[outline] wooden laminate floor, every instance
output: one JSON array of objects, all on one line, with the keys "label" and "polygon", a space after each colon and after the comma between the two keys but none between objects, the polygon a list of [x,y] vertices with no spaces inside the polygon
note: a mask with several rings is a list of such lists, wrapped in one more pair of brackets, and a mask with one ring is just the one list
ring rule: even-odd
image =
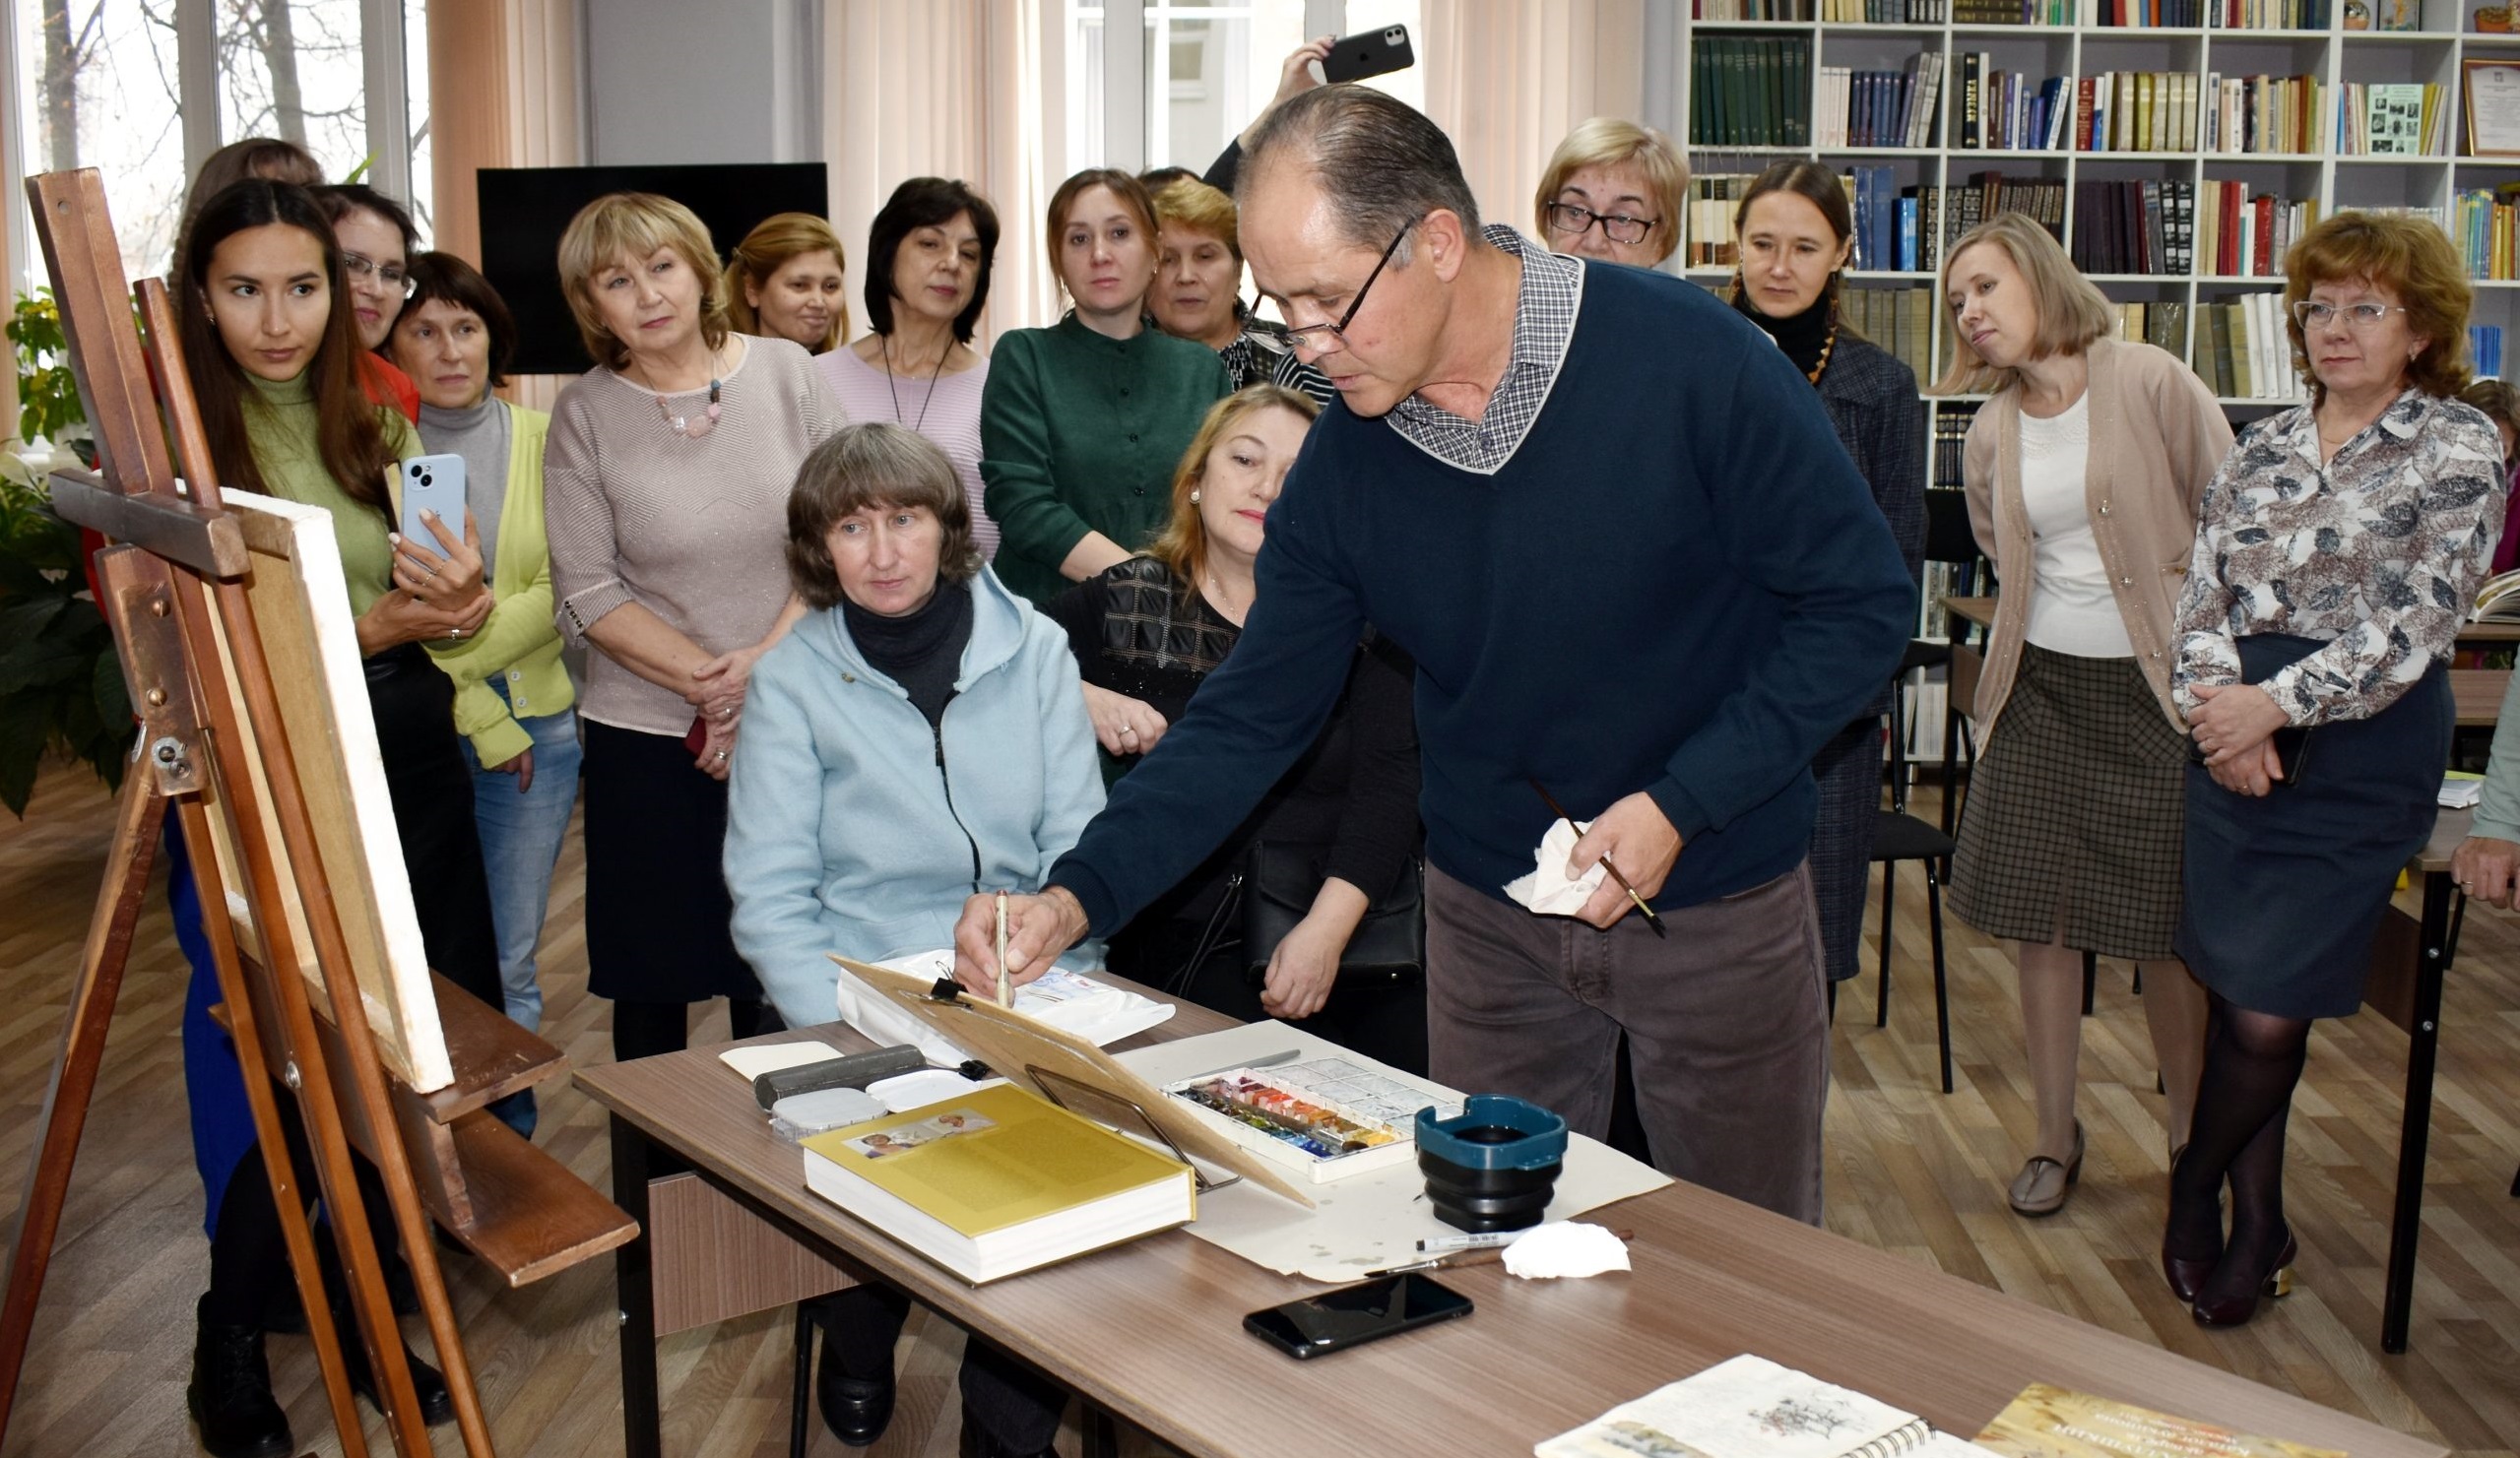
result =
[{"label": "wooden laminate floor", "polygon": [[[2288,1205],[2303,1245],[2300,1291],[2237,1332],[2201,1331],[2162,1288],[2154,1267],[2166,1159],[2147,1036],[2122,964],[2103,964],[2098,1012],[2086,1025],[2082,1112],[2090,1146],[2079,1191],[2061,1215],[2035,1223],[2013,1216],[2002,1197],[2032,1128],[2009,953],[1954,922],[1948,927],[1957,1093],[1935,1093],[1933,1019],[1921,879],[1909,868],[1899,900],[1890,1027],[1875,1029],[1871,975],[1841,990],[1828,1133],[1830,1228],[1849,1236],[2474,1455],[2520,1450],[2520,1203],[2509,1192],[2520,1156],[2520,920],[2473,914],[2447,996],[2412,1353],[2382,1356],[2377,1335],[2406,1041],[2375,1015],[2320,1025],[2291,1126]],[[178,1028],[185,975],[162,901],[153,898],[124,991],[5,1457],[193,1453],[182,1394],[207,1251],[184,1113]],[[109,799],[82,770],[52,769],[23,822],[0,819],[0,1206],[12,1219],[111,823]],[[576,1458],[619,1452],[616,1351],[608,1259],[509,1294],[456,1260],[449,1267],[461,1322],[501,1452],[516,1458]],[[764,1458],[785,1451],[791,1323],[782,1311],[669,1338],[661,1354],[669,1453]],[[549,1035],[581,1066],[609,1058],[607,1005],[586,995],[577,846],[563,857],[542,954]],[[903,1346],[901,1410],[876,1456],[953,1454],[956,1333],[916,1313]],[[592,1104],[564,1087],[546,1093],[539,1140],[590,1181],[607,1183],[603,1121]],[[271,1339],[275,1382],[305,1452],[339,1453],[304,1339]],[[1428,1451],[1471,1452],[1476,1441],[1455,1434]],[[440,1453],[461,1452],[453,1427],[435,1429]],[[816,1425],[815,1453],[843,1452]],[[721,1011],[696,1036],[723,1037]]]}]

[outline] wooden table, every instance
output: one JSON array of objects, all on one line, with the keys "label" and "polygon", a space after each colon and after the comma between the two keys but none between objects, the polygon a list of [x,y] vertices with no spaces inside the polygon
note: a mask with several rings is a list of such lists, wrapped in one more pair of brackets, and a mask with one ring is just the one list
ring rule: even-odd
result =
[{"label": "wooden table", "polygon": [[[2401,1141],[2383,1308],[2381,1350],[2394,1354],[2407,1351],[2438,1043],[2442,986],[2454,954],[2465,899],[2450,880],[2450,857],[2469,831],[2472,811],[2444,809],[2427,844],[2409,863],[2408,874],[2422,885],[2422,916],[2413,919],[2392,907],[2375,940],[2371,975],[2363,1002],[2400,1027],[2410,1037]],[[1983,659],[1979,648],[1955,641],[1946,710],[1944,787],[1945,829],[1951,828],[1958,721],[1963,717],[1964,687],[1971,700]],[[2496,724],[2511,670],[2448,669],[2460,728],[2489,728]],[[2520,644],[2520,623],[2472,621],[2462,625],[2456,641],[2462,648]],[[1957,620],[1990,629],[1998,599],[1946,597],[1942,602]]]},{"label": "wooden table", "polygon": [[[1678,1185],[1615,1206],[1615,1223],[1635,1230],[1633,1274],[1564,1282],[1521,1282],[1489,1265],[1443,1276],[1478,1304],[1474,1316],[1310,1363],[1291,1363],[1240,1330],[1242,1314],[1322,1289],[1256,1266],[1179,1231],[979,1288],[970,1287],[805,1189],[800,1152],[771,1135],[747,1089],[708,1048],[583,1070],[576,1079],[611,1114],[616,1202],[643,1220],[642,1237],[616,1251],[626,1454],[641,1458],[661,1453],[650,1243],[647,1173],[651,1144],[675,1151],[751,1221],[862,1275],[897,1287],[968,1330],[1038,1365],[1088,1401],[1189,1455],[1279,1455],[1325,1451],[1518,1455],[1622,1402],[1747,1350],[1872,1395],[1971,1435],[2035,1379],[2366,1458],[2431,1458],[2440,1448],[1693,1186]],[[1180,1037],[1221,1025],[1217,1016],[1190,1006],[1149,1037]],[[812,1031],[844,1048],[864,1043],[836,1026]]]}]

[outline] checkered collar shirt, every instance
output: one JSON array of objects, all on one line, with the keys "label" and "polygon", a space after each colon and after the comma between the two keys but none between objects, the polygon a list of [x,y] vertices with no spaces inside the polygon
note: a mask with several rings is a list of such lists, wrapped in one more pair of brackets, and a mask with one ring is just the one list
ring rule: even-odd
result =
[{"label": "checkered collar shirt", "polygon": [[1522,267],[1511,351],[1505,372],[1490,397],[1482,418],[1471,422],[1413,394],[1400,402],[1387,417],[1394,430],[1415,446],[1448,465],[1479,475],[1492,475],[1510,461],[1547,401],[1571,343],[1583,293],[1583,266],[1580,259],[1551,253],[1508,224],[1489,224],[1481,230],[1486,242],[1520,259]]}]

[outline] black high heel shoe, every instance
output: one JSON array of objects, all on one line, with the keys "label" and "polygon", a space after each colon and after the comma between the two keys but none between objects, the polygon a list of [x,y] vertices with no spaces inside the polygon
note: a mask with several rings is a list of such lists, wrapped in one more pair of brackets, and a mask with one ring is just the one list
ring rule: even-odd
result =
[{"label": "black high heel shoe", "polygon": [[2240,1326],[2252,1318],[2262,1299],[2279,1299],[2291,1294],[2294,1286],[2293,1267],[2297,1257],[2297,1242],[2288,1228],[2282,1246],[2258,1279],[2229,1295],[2210,1300],[2200,1295],[2190,1307],[2196,1323],[2209,1327]]},{"label": "black high heel shoe", "polygon": [[[2199,1292],[2220,1260],[2222,1252],[2219,1247],[2212,1255],[2201,1259],[2190,1259],[2173,1254],[2169,1243],[2168,1227],[2173,1221],[2166,1222],[2161,1258],[2163,1271],[2170,1289],[2180,1300],[2193,1304]],[[2177,1169],[2188,1148],[2183,1145],[2172,1153],[2170,1170],[2171,1201],[2175,1201]],[[2219,1189],[2216,1228],[2219,1236],[2221,1224],[2219,1216]]]}]

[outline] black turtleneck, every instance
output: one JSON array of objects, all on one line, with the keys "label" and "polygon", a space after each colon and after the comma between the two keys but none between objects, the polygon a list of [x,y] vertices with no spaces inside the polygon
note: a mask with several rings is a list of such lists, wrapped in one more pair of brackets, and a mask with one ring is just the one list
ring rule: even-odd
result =
[{"label": "black turtleneck", "polygon": [[901,616],[884,616],[868,610],[844,598],[842,604],[844,624],[853,642],[871,665],[897,681],[934,729],[954,693],[962,653],[972,631],[974,602],[970,583],[940,583],[926,604]]},{"label": "black turtleneck", "polygon": [[1818,367],[1830,334],[1832,299],[1828,289],[1810,306],[1796,315],[1779,318],[1765,315],[1752,302],[1745,288],[1732,301],[1734,307],[1772,337],[1798,370],[1807,377]]}]

